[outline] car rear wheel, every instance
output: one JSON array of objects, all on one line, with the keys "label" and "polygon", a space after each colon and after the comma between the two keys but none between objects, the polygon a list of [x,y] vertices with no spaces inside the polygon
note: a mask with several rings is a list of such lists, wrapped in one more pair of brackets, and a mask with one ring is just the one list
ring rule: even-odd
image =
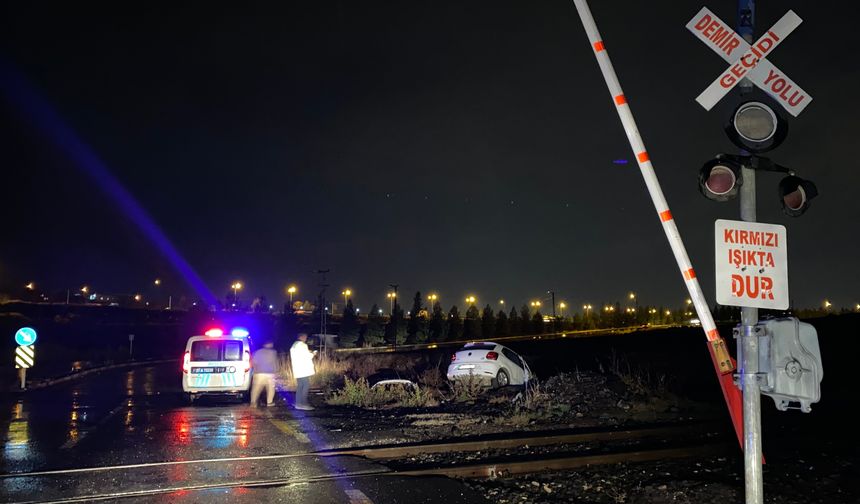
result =
[{"label": "car rear wheel", "polygon": [[493,384],[495,388],[500,388],[508,386],[510,383],[509,376],[505,370],[499,370],[499,371],[495,379]]},{"label": "car rear wheel", "polygon": [[188,404],[192,404],[194,403],[196,398],[194,394],[190,393],[186,393],[185,396],[185,400]]}]

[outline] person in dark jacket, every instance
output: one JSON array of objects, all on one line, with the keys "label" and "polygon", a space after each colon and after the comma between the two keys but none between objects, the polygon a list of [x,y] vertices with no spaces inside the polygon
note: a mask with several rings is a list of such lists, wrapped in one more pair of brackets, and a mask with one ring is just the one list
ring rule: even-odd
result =
[{"label": "person in dark jacket", "polygon": [[278,370],[278,362],[277,353],[274,349],[274,344],[270,341],[265,343],[263,347],[255,351],[252,357],[253,371],[254,369],[251,391],[251,407],[257,407],[259,397],[264,386],[266,388],[267,396],[266,406],[270,406],[274,404],[275,389],[275,376]]}]

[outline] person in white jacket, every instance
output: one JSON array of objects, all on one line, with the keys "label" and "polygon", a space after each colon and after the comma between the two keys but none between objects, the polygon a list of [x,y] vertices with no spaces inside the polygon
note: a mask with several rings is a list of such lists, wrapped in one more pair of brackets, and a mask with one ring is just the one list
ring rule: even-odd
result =
[{"label": "person in white jacket", "polygon": [[313,359],[317,352],[315,351],[311,352],[308,347],[306,342],[308,337],[307,333],[299,333],[297,339],[291,347],[290,352],[292,371],[297,383],[295,403],[295,408],[301,410],[311,410],[315,409],[308,403],[309,383],[309,377],[315,374]]}]

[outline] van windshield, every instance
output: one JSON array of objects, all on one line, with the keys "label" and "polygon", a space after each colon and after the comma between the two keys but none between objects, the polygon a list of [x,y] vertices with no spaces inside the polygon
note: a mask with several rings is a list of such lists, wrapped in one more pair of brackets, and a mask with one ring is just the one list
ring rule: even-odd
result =
[{"label": "van windshield", "polygon": [[237,361],[242,360],[242,342],[233,340],[200,340],[192,342],[191,349],[191,361]]}]

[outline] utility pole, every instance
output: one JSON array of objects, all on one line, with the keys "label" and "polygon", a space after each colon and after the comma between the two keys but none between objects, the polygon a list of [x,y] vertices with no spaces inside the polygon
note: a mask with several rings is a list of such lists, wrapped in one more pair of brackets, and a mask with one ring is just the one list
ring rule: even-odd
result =
[{"label": "utility pole", "polygon": [[396,352],[397,345],[397,333],[398,329],[397,320],[397,294],[398,284],[390,284],[389,286],[394,289],[393,303],[392,316],[392,324],[393,332],[392,330],[393,338],[393,347]]},{"label": "utility pole", "polygon": [[326,324],[327,320],[326,305],[326,288],[330,285],[326,283],[326,275],[331,269],[320,269],[315,272],[321,276],[319,286],[321,289],[319,296],[320,324],[321,344],[324,354],[325,352],[325,341],[327,332]]},{"label": "utility pole", "polygon": [[[740,384],[743,395],[745,489],[746,504],[763,504],[763,487],[760,390],[759,375],[759,342],[756,327],[758,320],[758,307],[741,307],[741,341]],[[743,184],[739,191],[741,221],[756,222],[757,217],[756,198],[756,171],[743,163],[742,168]],[[738,33],[749,45],[754,43],[755,0],[738,0]],[[743,79],[739,85],[739,94],[744,95],[752,92],[753,84],[747,79]],[[749,152],[741,149],[740,156],[748,156]]]}]

